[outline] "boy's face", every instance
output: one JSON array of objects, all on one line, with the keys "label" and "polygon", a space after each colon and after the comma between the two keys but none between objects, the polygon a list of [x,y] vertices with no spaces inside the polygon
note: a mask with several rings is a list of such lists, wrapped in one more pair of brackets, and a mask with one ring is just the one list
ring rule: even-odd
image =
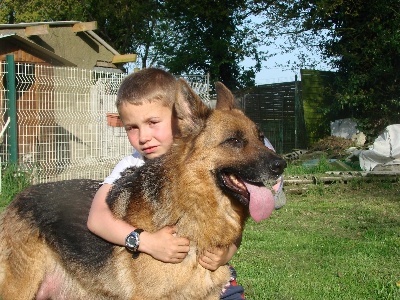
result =
[{"label": "boy's face", "polygon": [[171,108],[164,106],[159,102],[155,101],[156,102],[145,102],[141,105],[135,105],[128,103],[123,103],[119,110],[122,121],[125,127],[130,144],[146,158],[151,159],[158,157],[166,153],[172,145],[173,141],[172,116],[172,112]]}]

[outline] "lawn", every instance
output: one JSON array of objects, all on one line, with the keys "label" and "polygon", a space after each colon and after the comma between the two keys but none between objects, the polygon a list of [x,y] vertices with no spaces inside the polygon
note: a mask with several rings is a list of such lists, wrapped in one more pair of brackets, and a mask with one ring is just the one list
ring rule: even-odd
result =
[{"label": "lawn", "polygon": [[301,195],[287,194],[287,205],[275,212],[269,219],[257,224],[252,221],[248,222],[244,233],[242,245],[232,262],[238,274],[238,282],[245,287],[246,300],[279,299],[400,299],[400,184],[387,182],[375,183],[365,183],[358,181],[353,181],[347,184],[319,185],[313,187]]}]

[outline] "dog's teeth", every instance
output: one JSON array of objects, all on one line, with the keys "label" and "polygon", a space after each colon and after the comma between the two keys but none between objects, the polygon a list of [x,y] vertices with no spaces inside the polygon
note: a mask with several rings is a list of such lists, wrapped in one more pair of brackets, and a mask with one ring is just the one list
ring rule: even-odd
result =
[{"label": "dog's teeth", "polygon": [[233,183],[238,187],[242,189],[245,189],[245,186],[239,181],[235,175],[231,174],[230,173],[229,177],[232,182]]}]

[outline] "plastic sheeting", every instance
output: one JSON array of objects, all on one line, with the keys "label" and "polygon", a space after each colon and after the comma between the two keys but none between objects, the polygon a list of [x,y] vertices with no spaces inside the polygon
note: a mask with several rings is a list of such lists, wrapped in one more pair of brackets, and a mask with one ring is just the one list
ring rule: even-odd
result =
[{"label": "plastic sheeting", "polygon": [[394,124],[385,128],[382,134],[377,137],[373,144],[369,148],[368,150],[364,150],[360,151],[359,156],[360,167],[365,171],[370,171],[374,170],[378,166],[383,166],[400,165],[400,124]]}]

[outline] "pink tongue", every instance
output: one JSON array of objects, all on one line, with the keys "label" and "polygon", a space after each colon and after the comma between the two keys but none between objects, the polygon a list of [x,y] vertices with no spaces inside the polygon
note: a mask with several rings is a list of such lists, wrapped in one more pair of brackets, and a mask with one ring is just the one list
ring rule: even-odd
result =
[{"label": "pink tongue", "polygon": [[258,186],[250,184],[251,183],[244,182],[250,194],[250,201],[249,208],[251,217],[257,222],[259,222],[269,217],[274,209],[274,198],[272,192],[264,186]]}]

